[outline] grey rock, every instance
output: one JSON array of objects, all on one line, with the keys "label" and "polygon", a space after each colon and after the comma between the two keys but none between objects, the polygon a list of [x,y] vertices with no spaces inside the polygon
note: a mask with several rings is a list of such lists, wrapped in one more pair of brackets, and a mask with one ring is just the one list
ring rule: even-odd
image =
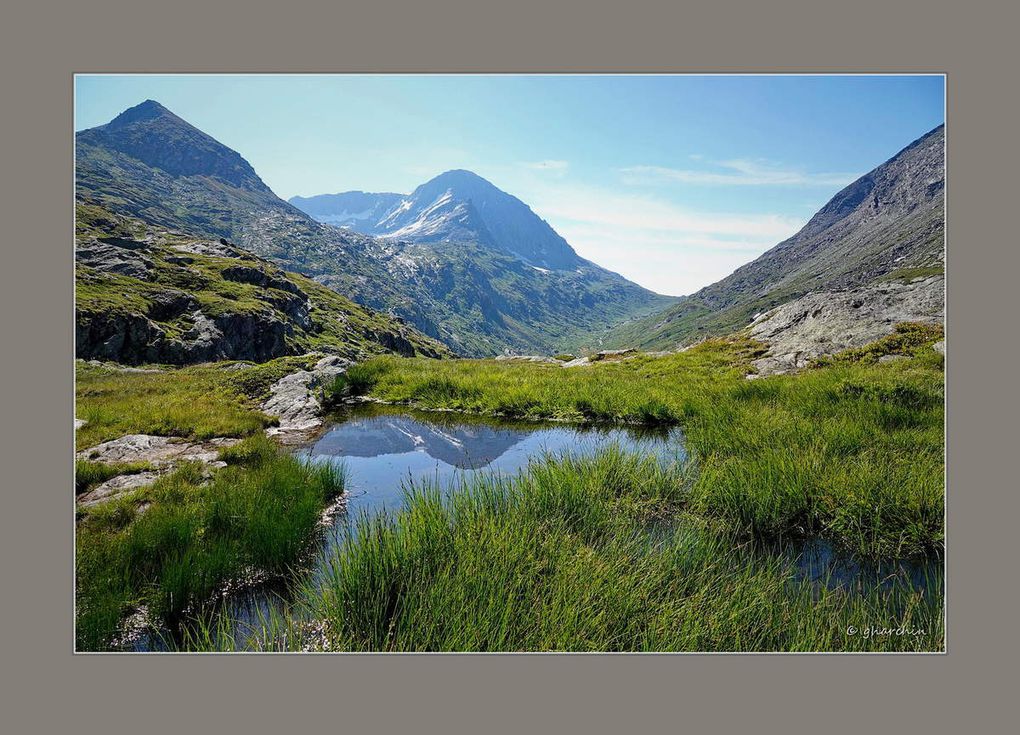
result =
[{"label": "grey rock", "polygon": [[416,351],[413,344],[407,339],[405,330],[401,329],[399,332],[383,331],[373,331],[369,332],[368,337],[377,342],[386,349],[405,357],[415,357]]},{"label": "grey rock", "polygon": [[298,295],[302,299],[307,300],[307,296],[297,285],[280,274],[271,273],[256,267],[244,266],[232,266],[222,270],[221,275],[227,280],[259,286],[265,288],[272,288]]},{"label": "grey rock", "polygon": [[888,363],[900,361],[907,359],[907,356],[903,355],[893,354],[880,356],[877,362],[882,363]]},{"label": "grey rock", "polygon": [[74,427],[76,431],[81,428],[87,424],[87,420],[75,418],[74,421]]},{"label": "grey rock", "polygon": [[[79,244],[76,250],[76,261],[98,271],[128,276],[144,280],[153,280],[150,271],[154,266],[153,261],[143,255],[140,251],[146,244],[133,241],[125,241],[119,238],[102,238]],[[139,247],[125,247],[119,242],[131,242]]]},{"label": "grey rock", "polygon": [[846,291],[812,293],[769,311],[758,318],[750,327],[750,336],[768,344],[768,353],[753,363],[760,375],[783,373],[805,367],[813,359],[847,349],[861,347],[893,332],[896,324],[903,322],[942,323],[944,307],[944,277],[935,276],[916,283],[889,282]]},{"label": "grey rock", "polygon": [[176,244],[171,247],[180,252],[216,257],[242,259],[246,259],[250,256],[242,250],[222,240],[220,242],[210,241],[195,241],[186,243]]},{"label": "grey rock", "polygon": [[[260,362],[296,352],[287,342],[294,333],[294,324],[283,320],[267,307],[263,312],[225,313],[211,319],[198,309],[183,317],[192,324],[179,338],[170,338],[158,323],[144,315],[107,312],[100,314],[78,314],[76,322],[76,353],[80,359],[100,359],[129,364],[152,363],[177,365],[211,361],[240,359]],[[171,310],[192,307],[195,303],[186,295],[176,296],[171,293],[155,308]],[[310,323],[305,310],[303,317],[306,323]]]},{"label": "grey rock", "polygon": [[85,508],[113,500],[127,493],[152,484],[161,474],[157,472],[144,472],[128,475],[120,475],[104,482],[76,499],[79,507]]},{"label": "grey rock", "polygon": [[194,297],[184,292],[174,289],[167,289],[152,296],[147,314],[148,318],[160,321],[169,321],[197,309],[198,304]]},{"label": "grey rock", "polygon": [[194,442],[183,438],[138,434],[130,434],[98,445],[77,453],[77,459],[108,463],[120,463],[147,462],[158,468],[170,467],[183,461],[198,461],[206,463],[217,462],[219,450],[236,444],[239,440],[235,438],[217,438],[202,442]]},{"label": "grey rock", "polygon": [[941,340],[933,344],[933,349],[938,353],[945,356],[945,340]]},{"label": "grey rock", "polygon": [[500,355],[495,358],[497,361],[520,362],[545,363],[561,364],[561,361],[551,357],[536,355]]},{"label": "grey rock", "polygon": [[270,396],[261,407],[264,412],[279,419],[278,425],[268,429],[266,433],[286,443],[300,441],[322,425],[321,415],[323,410],[322,399],[325,386],[345,372],[351,362],[337,356],[326,356],[319,360],[311,371],[303,370],[292,373],[277,381],[270,389]]},{"label": "grey rock", "polygon": [[587,357],[579,357],[572,360],[560,364],[562,368],[568,368],[588,366],[592,364],[590,359]]}]

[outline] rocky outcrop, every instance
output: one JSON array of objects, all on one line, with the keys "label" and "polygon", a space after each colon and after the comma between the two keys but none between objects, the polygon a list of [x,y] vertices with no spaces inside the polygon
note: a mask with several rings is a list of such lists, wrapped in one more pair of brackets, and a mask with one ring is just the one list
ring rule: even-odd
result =
[{"label": "rocky outcrop", "polygon": [[537,355],[504,355],[496,356],[495,360],[502,362],[524,362],[539,363],[560,364],[563,362],[552,357]]},{"label": "rocky outcrop", "polygon": [[893,332],[896,324],[903,322],[942,323],[944,318],[944,277],[936,276],[908,283],[890,282],[847,291],[812,293],[759,315],[750,326],[750,336],[769,345],[767,353],[753,363],[759,376],[787,372],[804,367],[813,359],[847,349],[861,347]]},{"label": "rocky outcrop", "polygon": [[[224,240],[203,240],[114,215],[93,204],[78,207],[76,330],[76,357],[135,365],[149,363],[180,365],[221,360],[244,360],[262,362],[319,348],[354,358],[387,351],[406,356],[420,355],[438,357],[451,354],[439,343],[389,315],[375,313],[339,297],[314,282],[286,272]],[[105,232],[145,233],[131,238]]]},{"label": "rocky outcrop", "polygon": [[566,362],[561,363],[562,368],[568,368],[588,366],[592,364],[590,358],[586,356],[582,356]]},{"label": "rocky outcrop", "polygon": [[639,355],[638,351],[632,348],[624,348],[626,349],[608,350],[603,350],[589,356],[579,357],[569,361],[561,363],[562,367],[567,368],[588,366],[600,362],[614,362],[635,357]]},{"label": "rocky outcrop", "polygon": [[199,240],[188,242],[176,243],[171,246],[176,251],[198,255],[247,260],[256,260],[255,256],[221,238],[218,242],[213,241]]},{"label": "rocky outcrop", "polygon": [[219,360],[248,360],[260,362],[299,352],[287,342],[294,332],[294,327],[268,309],[264,312],[226,313],[210,319],[200,310],[193,311],[183,319],[191,325],[177,337],[172,337],[154,320],[142,314],[122,313],[79,314],[76,323],[76,349],[78,358],[108,360],[128,364],[157,363],[178,365]]},{"label": "rocky outcrop", "polygon": [[150,471],[131,474],[120,475],[104,482],[77,498],[77,505],[81,508],[87,508],[113,500],[122,495],[152,484],[159,478],[160,472]]},{"label": "rocky outcrop", "polygon": [[163,468],[185,461],[215,462],[221,449],[232,446],[240,440],[233,438],[218,438],[201,442],[197,442],[182,438],[140,434],[130,434],[78,452],[76,459],[107,463],[129,463],[146,462],[157,468]]},{"label": "rocky outcrop", "polygon": [[140,251],[146,247],[146,243],[123,238],[111,237],[103,237],[79,243],[76,249],[76,260],[98,271],[137,278],[141,280],[151,280],[150,272],[154,267],[154,262]]},{"label": "rocky outcrop", "polygon": [[109,464],[146,464],[152,469],[118,475],[100,484],[76,498],[78,508],[83,509],[113,500],[123,495],[154,483],[160,476],[172,471],[179,463],[190,461],[199,461],[211,469],[226,466],[219,458],[220,451],[237,443],[240,439],[223,437],[200,442],[179,438],[132,433],[76,453],[76,459]]},{"label": "rocky outcrop", "polygon": [[415,347],[407,337],[403,328],[398,331],[393,332],[389,331],[374,331],[368,334],[369,338],[383,346],[387,350],[405,357],[410,357],[415,355]]},{"label": "rocky outcrop", "polygon": [[274,384],[270,390],[270,396],[261,407],[264,412],[279,419],[278,425],[267,430],[267,434],[287,443],[302,441],[321,426],[325,388],[338,376],[345,372],[350,362],[336,356],[327,356],[318,361],[311,371],[304,370],[289,374]]}]

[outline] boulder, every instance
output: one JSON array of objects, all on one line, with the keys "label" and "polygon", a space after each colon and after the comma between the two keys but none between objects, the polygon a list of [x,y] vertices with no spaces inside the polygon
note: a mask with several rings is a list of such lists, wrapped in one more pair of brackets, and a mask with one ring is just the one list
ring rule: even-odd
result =
[{"label": "boulder", "polygon": [[576,359],[561,363],[561,367],[566,368],[588,366],[592,364],[590,359],[587,357],[578,357]]},{"label": "boulder", "polygon": [[262,411],[278,418],[279,422],[277,426],[269,428],[266,433],[284,442],[296,442],[304,439],[322,425],[323,400],[324,388],[345,371],[351,362],[337,356],[326,356],[319,360],[311,371],[303,370],[289,374],[275,383],[270,390],[270,396],[261,406]]}]

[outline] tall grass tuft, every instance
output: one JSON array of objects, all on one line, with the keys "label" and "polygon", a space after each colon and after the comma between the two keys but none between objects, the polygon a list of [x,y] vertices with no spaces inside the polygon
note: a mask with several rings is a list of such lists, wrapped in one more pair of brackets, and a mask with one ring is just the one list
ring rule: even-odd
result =
[{"label": "tall grass tuft", "polygon": [[[943,646],[941,580],[933,579],[925,592],[900,582],[851,589],[798,578],[790,561],[682,512],[687,488],[685,469],[610,449],[585,459],[546,457],[517,477],[477,477],[451,489],[426,483],[409,486],[403,509],[389,514],[362,517],[336,551],[321,589],[306,593],[301,612],[286,621],[275,619],[248,643],[257,650],[304,649],[377,651],[764,651],[940,650]],[[902,630],[899,634],[872,637],[854,633],[870,625]],[[204,645],[199,635],[192,645],[208,649],[218,637],[209,635]]]},{"label": "tall grass tuft", "polygon": [[128,523],[115,523],[110,512],[87,516],[77,531],[77,643],[79,650],[98,650],[108,645],[125,611],[143,605],[159,620],[173,628],[202,608],[223,584],[258,569],[281,574],[298,561],[308,546],[325,504],[343,490],[343,471],[330,464],[310,464],[280,453],[266,437],[258,435],[227,454],[235,463],[206,478],[200,465],[186,465],[155,483],[145,498],[152,506]]},{"label": "tall grass tuft", "polygon": [[[729,523],[739,532],[765,538],[819,534],[863,556],[880,557],[924,554],[943,545],[943,359],[930,345],[943,334],[937,327],[907,324],[872,347],[849,351],[803,373],[750,380],[744,378],[760,346],[744,339],[710,340],[684,352],[662,357],[642,357],[569,370],[553,365],[475,360],[438,361],[383,358],[358,366],[372,395],[391,402],[515,417],[683,426],[687,449],[698,459],[701,470],[691,490],[690,509],[707,518]],[[894,352],[909,359],[879,364],[876,356]]]}]

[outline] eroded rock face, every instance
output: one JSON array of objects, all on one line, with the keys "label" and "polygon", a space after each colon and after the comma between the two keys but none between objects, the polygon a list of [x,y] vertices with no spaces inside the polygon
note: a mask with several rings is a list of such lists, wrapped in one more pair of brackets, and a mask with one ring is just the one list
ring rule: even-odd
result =
[{"label": "eroded rock face", "polygon": [[397,332],[381,331],[383,332],[374,332],[369,335],[372,339],[380,344],[386,349],[405,357],[413,357],[416,353],[414,346],[403,333]]},{"label": "eroded rock face", "polygon": [[128,276],[148,281],[152,279],[150,271],[154,266],[154,262],[143,254],[146,244],[142,242],[120,238],[109,237],[96,239],[78,245],[76,249],[76,260],[98,271]]},{"label": "eroded rock face", "polygon": [[166,341],[166,335],[163,329],[143,315],[108,312],[100,314],[78,314],[76,321],[76,357],[83,359],[98,359],[129,363],[152,362],[160,361],[149,357],[159,344]]},{"label": "eroded rock face", "polygon": [[279,425],[267,430],[267,434],[285,442],[301,441],[322,424],[322,395],[325,387],[345,371],[351,362],[336,356],[327,356],[318,361],[311,371],[297,371],[286,376],[272,385],[270,398],[261,406],[263,412],[279,418]]},{"label": "eroded rock face", "polygon": [[751,325],[750,336],[769,345],[767,354],[753,363],[760,375],[783,373],[804,367],[813,359],[847,349],[861,347],[894,332],[895,324],[903,322],[942,323],[944,319],[944,277],[937,276],[909,283],[889,282],[847,291],[812,293],[762,314]]},{"label": "eroded rock face", "polygon": [[[190,326],[178,337],[170,337],[154,319],[156,314],[163,315],[194,307],[193,299],[185,294],[171,292],[155,300],[148,315],[110,312],[98,314],[79,314],[76,323],[76,349],[78,358],[107,360],[127,364],[156,363],[177,365],[220,360],[250,360],[260,362],[297,352],[287,342],[294,333],[294,325],[281,319],[268,309],[261,312],[226,313],[211,319],[198,308],[182,317]],[[300,314],[304,320],[309,320],[306,307]]]}]

